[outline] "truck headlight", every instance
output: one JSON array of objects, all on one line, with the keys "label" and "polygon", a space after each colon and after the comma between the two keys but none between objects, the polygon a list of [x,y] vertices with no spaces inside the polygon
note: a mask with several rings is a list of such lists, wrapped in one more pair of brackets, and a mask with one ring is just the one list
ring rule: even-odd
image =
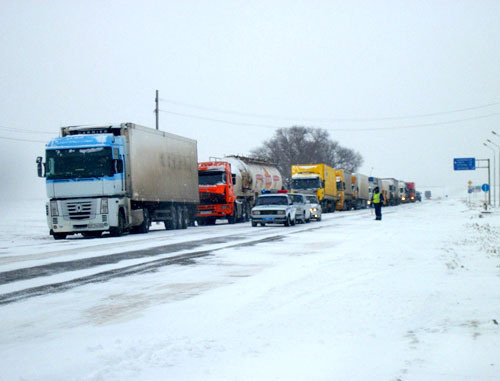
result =
[{"label": "truck headlight", "polygon": [[277,211],[277,214],[280,215],[285,215],[286,213],[286,211],[282,210]]},{"label": "truck headlight", "polygon": [[318,209],[314,207],[314,208],[309,209],[311,210],[311,212],[315,212],[319,210]]},{"label": "truck headlight", "polygon": [[50,201],[50,208],[51,216],[59,216],[58,209],[57,201]]},{"label": "truck headlight", "polygon": [[260,215],[260,211],[256,210],[251,212],[253,216],[254,215]]},{"label": "truck headlight", "polygon": [[108,206],[108,198],[102,198],[101,201],[101,214],[108,214],[109,211]]}]

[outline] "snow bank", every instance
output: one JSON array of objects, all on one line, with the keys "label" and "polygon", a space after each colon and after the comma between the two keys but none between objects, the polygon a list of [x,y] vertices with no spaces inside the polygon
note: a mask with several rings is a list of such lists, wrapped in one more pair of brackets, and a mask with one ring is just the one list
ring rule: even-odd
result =
[{"label": "snow bank", "polygon": [[[500,379],[499,333],[500,217],[497,213],[483,214],[459,201],[442,200],[383,209],[383,221],[374,221],[370,211],[324,215],[326,222],[309,224],[317,229],[297,233],[286,239],[222,250],[191,265],[165,267],[158,271],[85,286],[69,291],[1,306],[0,357],[3,379],[148,380],[494,380]],[[277,234],[287,228],[275,227]]]}]

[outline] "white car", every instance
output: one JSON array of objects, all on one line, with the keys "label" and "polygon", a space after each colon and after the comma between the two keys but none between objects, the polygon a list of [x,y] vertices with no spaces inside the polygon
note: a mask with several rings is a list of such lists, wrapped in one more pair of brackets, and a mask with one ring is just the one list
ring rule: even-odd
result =
[{"label": "white car", "polygon": [[322,208],[320,203],[315,195],[305,195],[305,196],[308,202],[309,200],[310,205],[310,209],[311,219],[314,219],[318,221],[321,221],[322,217]]},{"label": "white car", "polygon": [[296,217],[297,221],[301,221],[303,223],[309,223],[311,219],[310,203],[306,199],[305,195],[296,193],[290,193],[289,196],[292,200],[293,204],[296,208]]},{"label": "white car", "polygon": [[264,227],[268,223],[284,224],[286,226],[295,225],[296,217],[296,209],[292,202],[292,201],[288,194],[266,194],[258,197],[256,204],[251,211],[251,223],[254,228],[259,224]]}]

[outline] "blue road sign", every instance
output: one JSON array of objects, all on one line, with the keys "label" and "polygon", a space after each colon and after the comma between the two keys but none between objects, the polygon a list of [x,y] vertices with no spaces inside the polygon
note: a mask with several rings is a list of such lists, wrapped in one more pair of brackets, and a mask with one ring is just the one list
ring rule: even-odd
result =
[{"label": "blue road sign", "polygon": [[475,158],[454,158],[454,170],[475,170],[476,168]]},{"label": "blue road sign", "polygon": [[487,184],[483,184],[481,187],[482,191],[484,192],[488,192],[490,190],[490,186]]}]

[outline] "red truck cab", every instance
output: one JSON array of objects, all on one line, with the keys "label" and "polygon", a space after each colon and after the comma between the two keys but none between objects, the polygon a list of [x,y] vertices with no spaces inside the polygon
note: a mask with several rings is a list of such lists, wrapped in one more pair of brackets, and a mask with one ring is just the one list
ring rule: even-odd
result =
[{"label": "red truck cab", "polygon": [[415,183],[413,182],[406,182],[406,185],[408,197],[409,201],[414,202],[416,201],[416,196]]},{"label": "red truck cab", "polygon": [[230,224],[236,222],[235,207],[236,196],[234,190],[234,180],[231,171],[231,166],[229,162],[221,161],[212,161],[210,162],[202,162],[198,163],[199,188],[200,203],[198,207],[198,216],[197,214],[198,223],[202,225],[208,225],[215,224],[216,219],[223,218],[227,218]]}]

